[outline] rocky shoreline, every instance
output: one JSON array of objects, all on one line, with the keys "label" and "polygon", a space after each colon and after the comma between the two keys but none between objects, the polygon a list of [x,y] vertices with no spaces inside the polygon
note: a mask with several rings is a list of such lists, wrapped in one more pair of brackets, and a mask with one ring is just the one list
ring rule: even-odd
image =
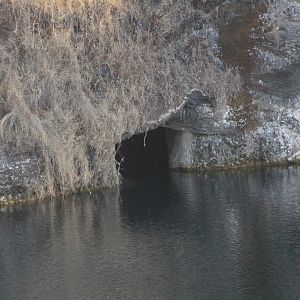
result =
[{"label": "rocky shoreline", "polygon": [[[191,170],[240,167],[245,166],[300,163],[300,59],[300,5],[299,1],[282,0],[246,18],[244,8],[235,1],[225,3],[218,1],[214,9],[220,15],[225,14],[222,27],[215,24],[214,20],[200,28],[192,26],[183,38],[191,40],[206,35],[213,58],[217,64],[232,65],[240,70],[244,85],[240,98],[236,103],[229,103],[221,113],[214,104],[214,100],[201,91],[196,89],[189,94],[187,104],[174,115],[172,113],[163,123],[157,120],[157,126],[166,127],[169,150],[169,163],[171,169]],[[0,205],[23,203],[30,195],[31,186],[41,179],[41,161],[37,156],[26,153],[12,153],[6,148],[0,146]],[[0,115],[1,119],[1,101],[0,97]],[[235,50],[230,49],[234,44]],[[244,23],[239,24],[241,18]]]}]

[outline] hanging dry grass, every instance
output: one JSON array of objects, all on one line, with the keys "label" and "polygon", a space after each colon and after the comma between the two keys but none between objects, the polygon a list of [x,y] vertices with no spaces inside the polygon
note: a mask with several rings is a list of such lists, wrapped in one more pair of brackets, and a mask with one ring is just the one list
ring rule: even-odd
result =
[{"label": "hanging dry grass", "polygon": [[[224,107],[225,99],[235,93],[235,78],[232,72],[220,70],[216,67],[204,46],[202,40],[194,40],[191,48],[190,40],[184,42],[180,57],[169,32],[180,32],[181,20],[193,10],[188,1],[179,1],[173,4],[162,2],[154,5],[151,1],[119,0],[0,0],[0,17],[2,24],[0,31],[0,103],[3,117],[0,124],[1,142],[7,149],[19,151],[33,152],[39,155],[43,162],[43,173],[34,189],[35,193],[42,196],[96,186],[112,186],[119,183],[119,175],[115,166],[115,145],[121,142],[122,138],[146,130],[148,121],[157,118],[159,114],[178,105],[192,88],[199,88],[216,98],[216,106]],[[218,80],[219,90],[213,85]]]}]

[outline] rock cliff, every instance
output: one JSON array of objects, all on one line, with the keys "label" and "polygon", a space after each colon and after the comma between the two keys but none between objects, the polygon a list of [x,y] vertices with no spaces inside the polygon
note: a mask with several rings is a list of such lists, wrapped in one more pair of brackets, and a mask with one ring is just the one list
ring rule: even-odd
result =
[{"label": "rock cliff", "polygon": [[[300,160],[300,61],[299,57],[300,37],[300,2],[295,0],[286,0],[270,1],[268,5],[259,1],[193,1],[193,10],[186,14],[176,11],[172,17],[178,16],[179,25],[164,35],[164,42],[172,49],[170,57],[175,66],[178,62],[183,65],[193,56],[193,47],[200,43],[216,69],[224,71],[219,74],[211,70],[211,65],[204,63],[200,68],[207,68],[207,73],[213,72],[213,82],[191,78],[193,88],[183,100],[173,102],[170,108],[157,106],[151,116],[146,122],[147,126],[142,126],[134,131],[140,132],[160,126],[166,127],[169,150],[169,163],[171,169],[194,169],[231,167],[246,165],[288,162],[296,162]],[[36,153],[25,149],[20,153],[13,151],[6,145],[0,145],[0,201],[22,197],[43,175],[43,159]],[[236,98],[228,99],[228,86],[221,82],[220,77],[231,83],[240,92]],[[0,119],[4,120],[7,115],[6,108],[0,94]],[[237,69],[240,74],[243,85],[241,90],[239,85],[241,80],[228,71],[228,67]],[[135,133],[125,131],[121,134],[124,140]],[[130,20],[138,28],[146,26],[136,20]],[[6,30],[1,33],[4,40],[8,39]],[[112,77],[112,73],[109,67],[105,67]],[[163,13],[155,17],[163,18]],[[189,73],[195,74],[196,68]],[[5,23],[2,17],[3,28]]]},{"label": "rock cliff", "polygon": [[226,26],[220,26],[218,30],[217,41],[223,47],[216,55],[224,64],[228,63],[239,68],[244,82],[244,87],[239,99],[232,103],[228,103],[227,110],[221,115],[216,114],[212,101],[200,92],[191,92],[190,98],[183,110],[166,123],[166,127],[173,129],[169,133],[170,161],[170,168],[186,169],[248,165],[266,163],[295,162],[300,159],[300,75],[299,53],[300,39],[300,3],[296,1],[284,1],[278,1],[267,7],[256,6],[248,1],[240,1],[240,4],[228,3],[222,9],[230,13],[226,17]]}]

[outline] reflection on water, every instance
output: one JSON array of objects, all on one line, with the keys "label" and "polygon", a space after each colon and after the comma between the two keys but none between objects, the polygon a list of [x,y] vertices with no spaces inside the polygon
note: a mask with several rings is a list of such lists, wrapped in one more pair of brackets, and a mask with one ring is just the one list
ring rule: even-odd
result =
[{"label": "reflection on water", "polygon": [[121,191],[81,196],[75,196],[71,199],[54,201],[5,210],[0,213],[0,299],[285,299],[300,299],[300,168],[288,168],[286,169],[248,170],[194,174],[173,173],[169,177],[149,178],[138,184],[129,186]]}]

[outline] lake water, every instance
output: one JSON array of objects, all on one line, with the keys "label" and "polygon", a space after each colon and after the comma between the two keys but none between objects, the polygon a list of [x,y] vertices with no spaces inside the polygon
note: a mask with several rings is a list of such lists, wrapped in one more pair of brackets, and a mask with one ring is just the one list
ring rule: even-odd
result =
[{"label": "lake water", "polygon": [[168,176],[144,178],[139,182],[126,183],[122,190],[48,201],[42,204],[34,204],[5,209],[0,212],[0,299],[216,299],[258,299],[287,300],[300,299],[300,168],[291,167],[287,168],[258,169],[192,174],[172,173]]}]

